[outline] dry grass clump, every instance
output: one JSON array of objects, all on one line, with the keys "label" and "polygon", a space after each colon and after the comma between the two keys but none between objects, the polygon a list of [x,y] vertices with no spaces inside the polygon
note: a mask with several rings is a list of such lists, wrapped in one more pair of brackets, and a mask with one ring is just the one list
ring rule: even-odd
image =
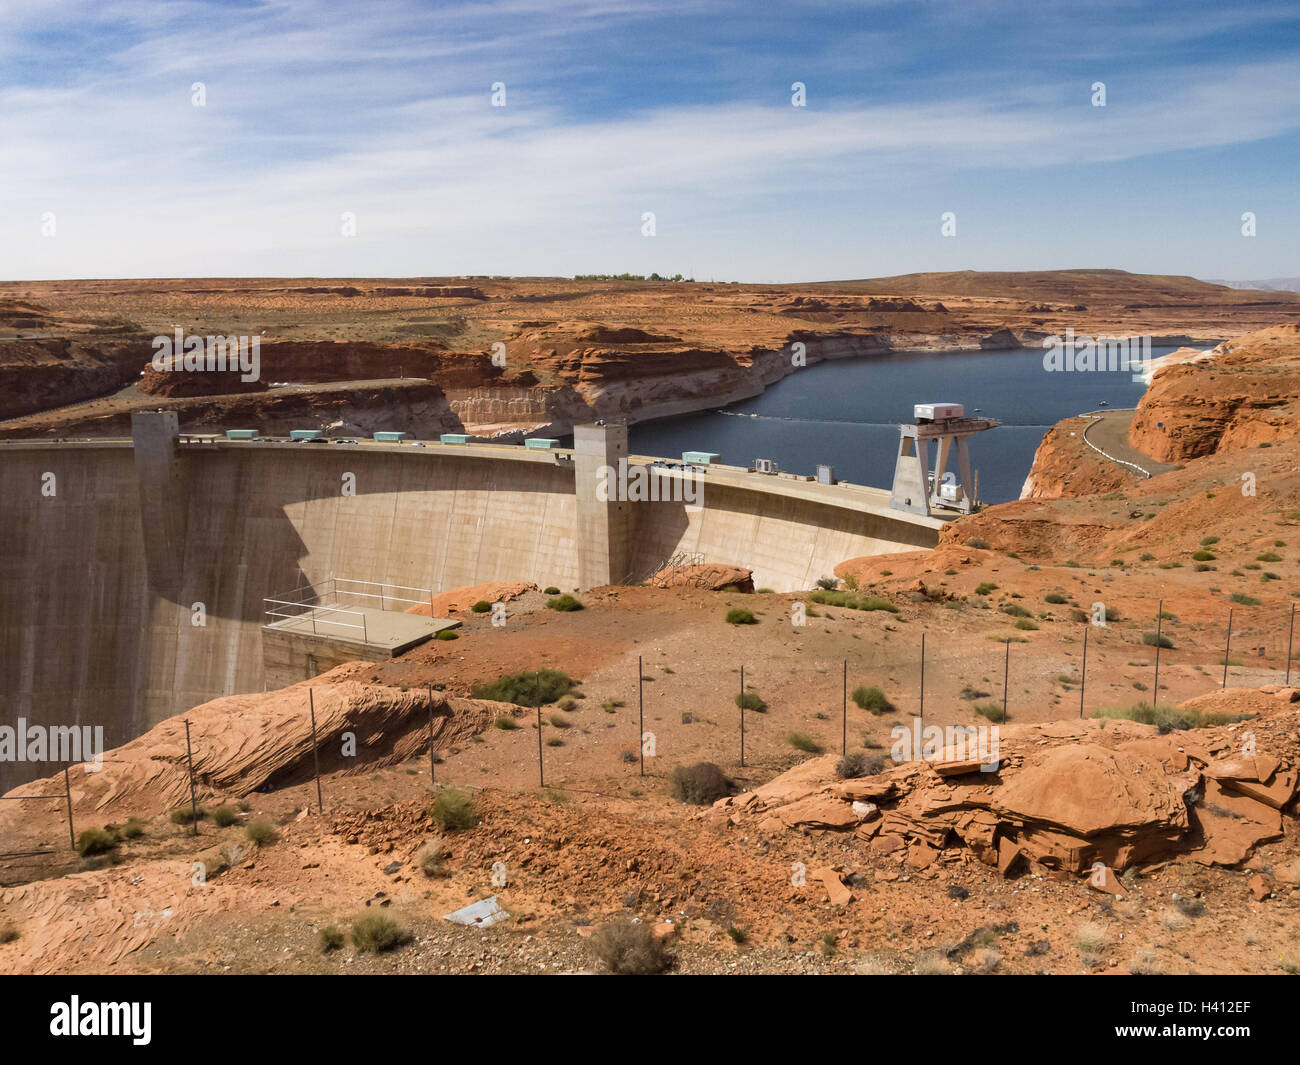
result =
[{"label": "dry grass clump", "polygon": [[621,920],[601,927],[590,938],[591,947],[597,958],[611,973],[639,975],[659,974],[667,970],[673,962],[673,957],[665,944],[655,938],[649,924],[628,920]]}]

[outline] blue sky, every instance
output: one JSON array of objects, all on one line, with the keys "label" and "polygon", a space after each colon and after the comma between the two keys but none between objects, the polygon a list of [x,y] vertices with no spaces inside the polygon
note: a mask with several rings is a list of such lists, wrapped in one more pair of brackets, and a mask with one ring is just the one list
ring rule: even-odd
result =
[{"label": "blue sky", "polygon": [[[730,3],[711,0],[514,0],[444,3],[397,0],[5,0],[0,6],[0,277],[11,279],[152,276],[417,276],[648,271],[722,280],[785,281],[875,276],[921,270],[1101,267],[1235,279],[1299,275],[1300,9],[1295,3],[985,2]],[[806,84],[807,107],[791,107],[792,83]],[[956,236],[940,236],[942,213],[956,213]],[[1242,237],[1241,215],[1254,211],[1258,235]],[[1107,107],[1092,107],[1092,84],[1105,82]],[[494,82],[506,84],[506,107],[491,106]],[[203,82],[207,105],[192,106],[192,83]],[[643,213],[655,213],[655,236],[642,236]],[[342,235],[343,213],[356,216],[356,236]]]}]

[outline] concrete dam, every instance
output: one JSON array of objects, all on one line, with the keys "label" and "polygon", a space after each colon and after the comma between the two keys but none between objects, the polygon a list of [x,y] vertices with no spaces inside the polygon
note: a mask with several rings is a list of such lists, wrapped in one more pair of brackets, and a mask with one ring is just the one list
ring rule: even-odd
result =
[{"label": "concrete dam", "polygon": [[[698,505],[666,499],[608,499],[595,489],[596,469],[625,462],[666,485],[682,474],[682,463],[628,455],[623,425],[578,426],[573,449],[465,443],[328,443],[200,438],[178,433],[175,413],[136,414],[130,439],[12,441],[0,445],[0,536],[0,724],[103,726],[106,747],[122,744],[163,719],[217,696],[259,690],[289,682],[268,666],[267,598],[294,589],[319,587],[338,576],[436,592],[491,580],[520,580],[570,590],[645,579],[665,560],[680,555],[752,568],[756,585],[784,592],[808,588],[846,558],[935,546],[944,519],[890,509],[888,491],[711,465],[703,468]],[[0,763],[0,791],[57,769],[57,764]],[[336,664],[327,655],[309,660],[307,676]]]}]

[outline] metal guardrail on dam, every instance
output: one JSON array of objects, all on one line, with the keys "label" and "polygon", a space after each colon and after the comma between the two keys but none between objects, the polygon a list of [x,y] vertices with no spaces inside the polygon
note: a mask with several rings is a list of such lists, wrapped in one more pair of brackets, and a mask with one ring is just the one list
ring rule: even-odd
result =
[{"label": "metal guardrail on dam", "polygon": [[[236,440],[202,434],[181,434],[176,443],[186,452],[265,451],[269,450],[350,452],[400,454],[413,461],[441,458],[472,459],[573,467],[575,452],[572,448],[529,449],[519,444],[487,443],[446,444],[436,441],[379,442],[368,440],[320,443],[277,437]],[[801,475],[759,473],[743,467],[715,463],[705,466],[691,465],[692,475],[702,476],[704,486],[717,485],[876,515],[893,521],[938,530],[960,514],[915,515],[890,507],[890,491],[842,481],[829,485]],[[133,448],[131,437],[0,440],[0,448],[14,449],[77,448]],[[683,462],[661,456],[627,455],[628,465],[650,467],[663,478],[679,479],[686,475]]]}]

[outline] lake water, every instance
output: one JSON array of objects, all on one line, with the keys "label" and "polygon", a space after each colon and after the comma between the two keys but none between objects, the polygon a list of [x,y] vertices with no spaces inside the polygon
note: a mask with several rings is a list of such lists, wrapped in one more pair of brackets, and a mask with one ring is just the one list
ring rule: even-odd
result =
[{"label": "lake water", "polygon": [[[979,470],[980,497],[985,504],[1016,500],[1046,430],[1061,419],[1108,405],[1113,408],[1134,408],[1146,388],[1127,371],[1047,372],[1041,348],[1020,351],[959,354],[904,353],[822,363],[799,370],[769,388],[762,396],[727,407],[629,427],[630,450],[636,454],[678,457],[686,450],[717,452],[725,464],[747,466],[756,458],[776,459],[783,471],[813,475],[817,464],[833,464],[838,479],[888,489],[892,482],[901,422],[912,422],[913,404],[941,401],[963,403],[967,414],[998,419],[1000,427],[970,438],[972,466]],[[1153,359],[1176,349],[1152,347]]]}]

